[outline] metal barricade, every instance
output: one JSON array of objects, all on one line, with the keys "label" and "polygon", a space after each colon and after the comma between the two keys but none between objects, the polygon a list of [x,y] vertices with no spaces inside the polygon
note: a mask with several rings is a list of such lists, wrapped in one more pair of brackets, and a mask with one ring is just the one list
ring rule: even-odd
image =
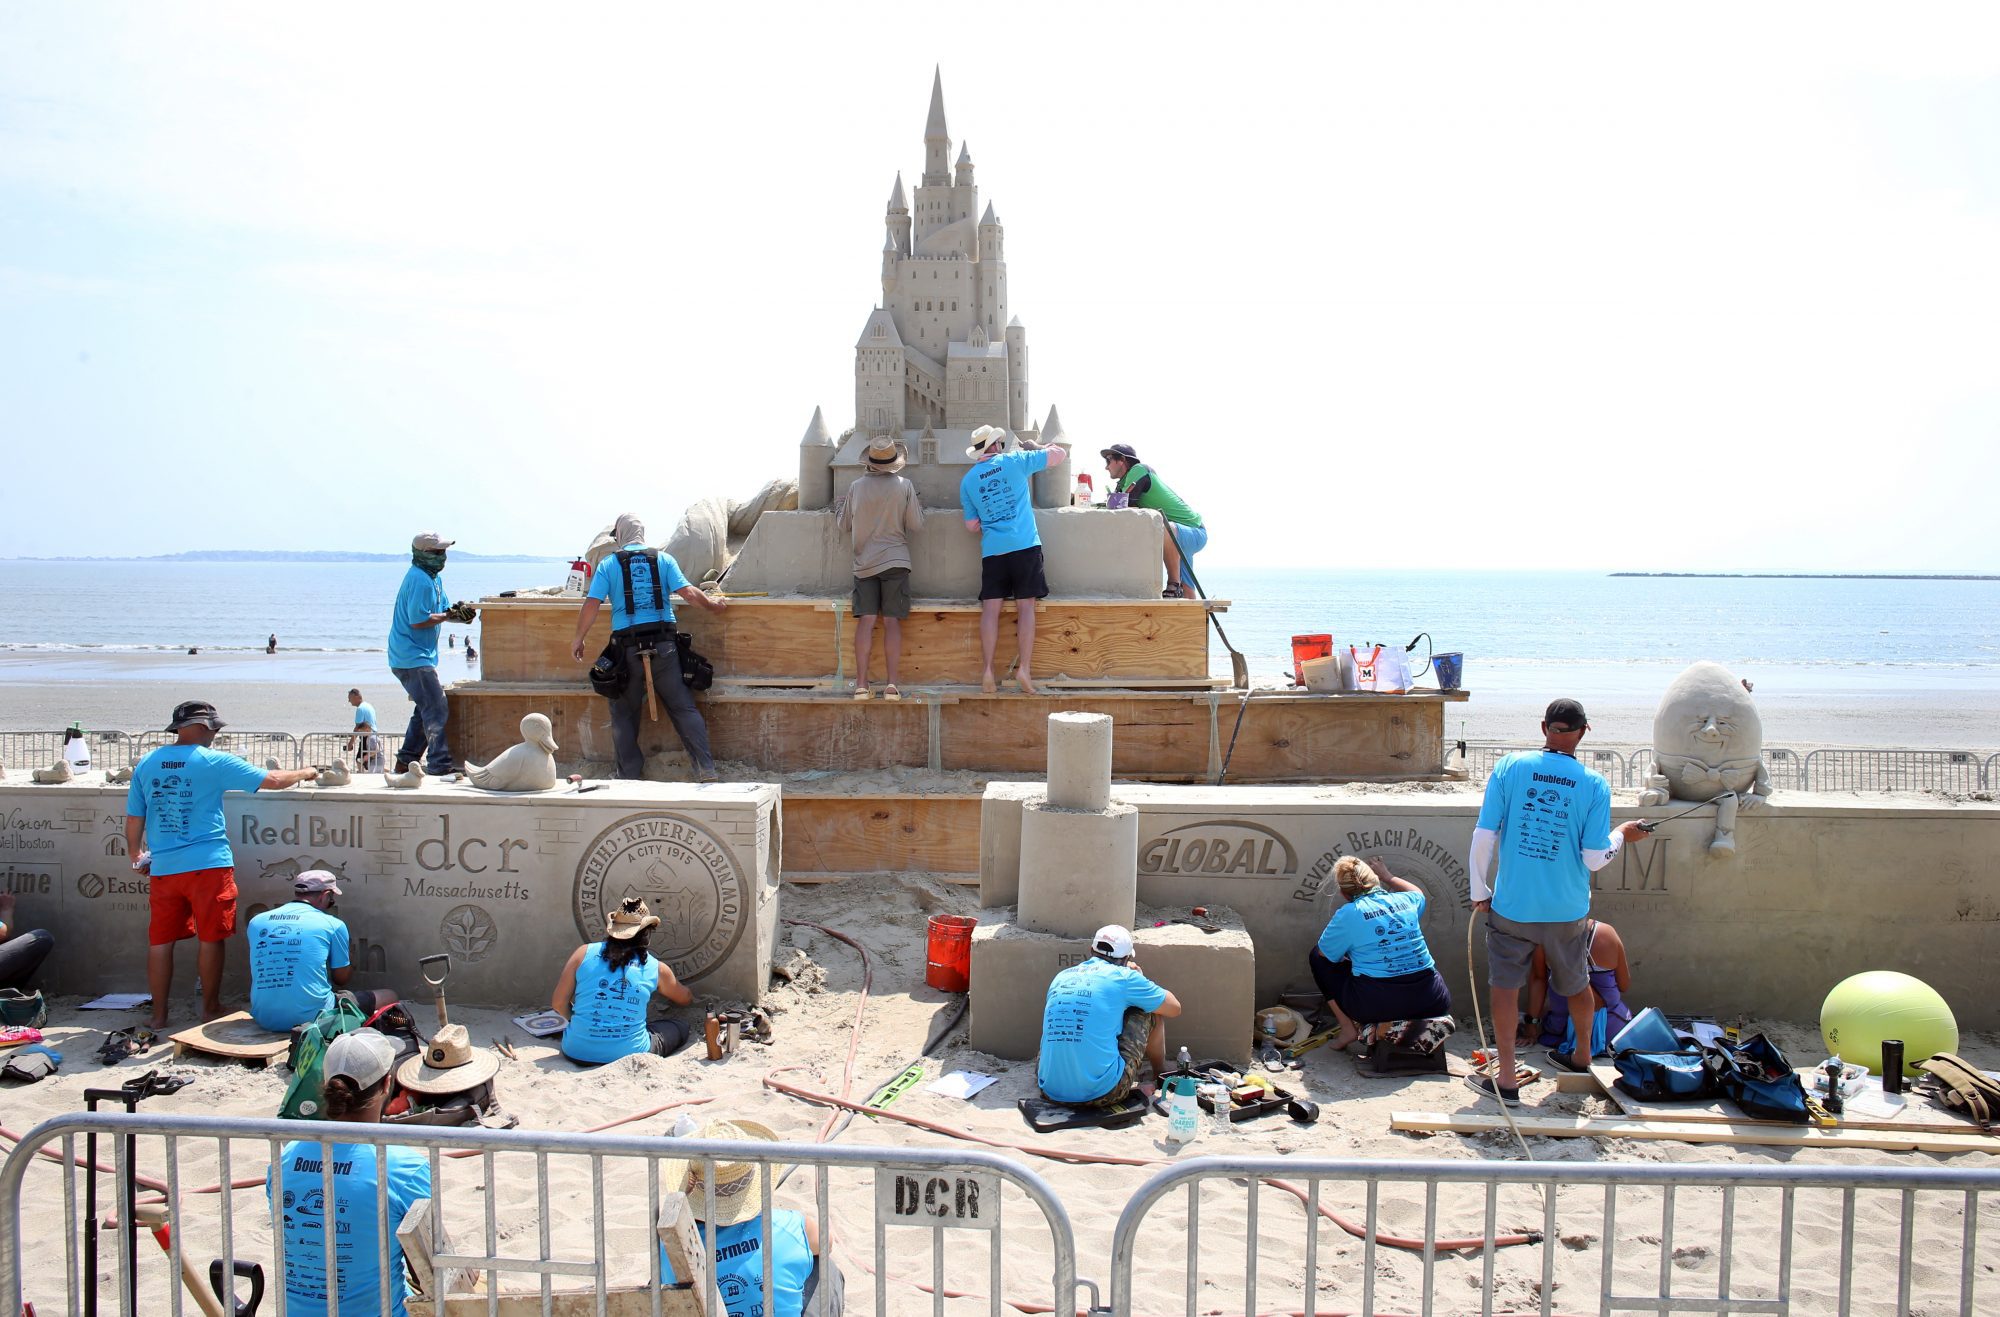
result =
[{"label": "metal barricade", "polygon": [[1932,790],[1959,793],[1978,791],[1985,785],[1986,772],[1977,752],[1969,751],[1899,749],[1819,749],[1807,754],[1802,771],[1809,791],[1911,792]]},{"label": "metal barricade", "polygon": [[1803,760],[1797,752],[1788,748],[1766,747],[1762,753],[1773,790],[1806,790]]},{"label": "metal barricade", "polygon": [[378,728],[364,741],[358,741],[352,750],[348,745],[349,739],[355,735],[352,731],[306,733],[299,740],[300,767],[332,764],[336,759],[346,759],[357,772],[383,772],[384,763],[400,743],[400,734],[393,745],[388,735]]},{"label": "metal barricade", "polygon": [[26,770],[47,768],[56,760],[62,757],[63,733],[39,731],[0,731],[0,766],[12,770]]},{"label": "metal barricade", "polygon": [[[1203,1157],[1160,1171],[1128,1201],[1114,1232],[1110,1312],[1301,1311],[1457,1313],[1693,1312],[1813,1315],[1872,1311],[1974,1314],[1994,1307],[1976,1297],[1976,1281],[2000,1266],[2000,1242],[1979,1230],[1980,1195],[2000,1191],[2000,1169],[1552,1162],[1316,1160],[1293,1157]],[[1204,1252],[1202,1188],[1221,1183],[1226,1208],[1207,1220],[1228,1246]],[[1265,1204],[1281,1195],[1287,1222],[1266,1224]],[[1891,1276],[1897,1299],[1857,1294],[1858,1284],[1886,1288]],[[1798,1263],[1802,1239],[1817,1241],[1827,1254]],[[1287,1230],[1300,1204],[1310,1229]],[[1455,1219],[1466,1238],[1439,1238]],[[1358,1202],[1361,1220],[1340,1216]]]},{"label": "metal barricade", "polygon": [[[225,730],[216,734],[211,748],[238,756],[256,765],[269,767],[273,760],[278,769],[289,770],[303,766],[298,738],[291,733]],[[152,729],[139,735],[134,745],[134,764],[155,749],[175,742],[175,734]]]},{"label": "metal barricade", "polygon": [[[472,1293],[461,1280],[483,1275],[485,1287],[471,1303],[439,1305],[438,1313],[487,1312],[506,1279],[515,1283],[504,1312],[578,1313],[655,1315],[686,1307],[664,1302],[658,1228],[674,1194],[698,1186],[709,1203],[749,1164],[761,1236],[763,1311],[772,1311],[773,1202],[791,1169],[812,1169],[807,1222],[815,1224],[822,1254],[872,1274],[875,1313],[909,1312],[921,1301],[942,1315],[947,1297],[982,1287],[990,1314],[1023,1301],[1067,1313],[1077,1308],[1073,1231],[1064,1208],[1044,1179],[996,1154],[976,1151],[662,1138],[656,1134],[579,1133],[176,1116],[71,1113],[44,1122],[22,1138],[0,1171],[0,1312],[16,1313],[25,1296],[46,1311],[81,1312],[103,1269],[87,1274],[83,1260],[100,1238],[109,1264],[103,1312],[184,1315],[180,1278],[207,1272],[183,1261],[257,1262],[270,1272],[276,1312],[284,1317],[287,1267],[300,1268],[300,1287],[338,1275],[335,1232],[317,1230],[312,1215],[365,1231],[368,1208],[357,1190],[338,1197],[333,1147],[373,1146],[378,1167],[392,1148],[416,1151],[428,1167],[428,1189],[399,1224],[429,1249],[430,1297]],[[131,1175],[137,1202],[164,1201],[173,1215],[166,1258],[152,1260],[125,1231],[102,1230],[78,1213],[92,1191],[84,1141],[94,1134],[110,1152],[95,1163],[111,1187],[98,1209],[127,1220],[121,1192]],[[266,1170],[288,1155],[311,1191],[260,1195],[254,1210],[199,1184],[265,1188]],[[1002,1295],[1004,1256],[1018,1285],[1031,1241],[1050,1289]],[[392,1310],[389,1230],[376,1229],[380,1315]],[[391,1221],[390,1180],[415,1176],[412,1158],[391,1175],[374,1175],[374,1221]],[[708,1315],[722,1317],[716,1231],[697,1247],[708,1255]],[[589,1289],[566,1296],[553,1285],[556,1277],[583,1278]],[[856,1225],[868,1216],[873,1203],[872,1255],[865,1253]],[[664,1182],[662,1162],[687,1162],[686,1180]],[[818,1297],[837,1290],[833,1268],[820,1266]],[[558,1223],[573,1232],[586,1221],[589,1237],[557,1243]],[[864,1312],[863,1291],[847,1293],[848,1312]],[[924,1275],[909,1274],[923,1262],[923,1234],[931,1245]],[[24,1276],[24,1258],[40,1260],[32,1277]],[[290,1226],[294,1243],[274,1248]]]},{"label": "metal barricade", "polygon": [[1647,780],[1655,771],[1654,753],[1651,747],[1643,747],[1633,750],[1627,759],[1627,785],[1642,788],[1648,785]]},{"label": "metal barricade", "polygon": [[[1500,759],[1511,753],[1539,750],[1539,745],[1466,742],[1464,766],[1468,781],[1481,782],[1488,778]],[[1630,765],[1625,755],[1615,748],[1597,748],[1583,747],[1576,752],[1578,759],[1604,776],[1613,788],[1623,788],[1633,784]],[[1458,742],[1447,742],[1448,749],[1456,749]]]}]

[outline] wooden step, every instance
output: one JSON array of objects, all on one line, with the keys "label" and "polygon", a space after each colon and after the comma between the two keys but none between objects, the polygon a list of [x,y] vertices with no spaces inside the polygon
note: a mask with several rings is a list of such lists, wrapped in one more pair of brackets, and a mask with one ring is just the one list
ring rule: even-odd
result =
[{"label": "wooden step", "polygon": [[[1208,682],[1208,612],[1226,610],[1226,601],[1176,600],[1051,599],[1037,611],[1035,670],[1080,679]],[[734,599],[721,615],[682,606],[677,622],[724,680],[743,682],[773,679],[845,681],[855,673],[854,621],[846,600],[802,597]],[[487,680],[584,683],[586,669],[570,653],[581,600],[561,596],[482,600],[481,673]],[[921,599],[902,623],[901,674],[906,684],[978,684],[981,672],[977,603]],[[1003,666],[1017,649],[1013,606],[1003,609],[996,652]],[[593,659],[609,638],[602,610],[585,643],[586,660]],[[883,660],[878,637],[875,673]]]}]

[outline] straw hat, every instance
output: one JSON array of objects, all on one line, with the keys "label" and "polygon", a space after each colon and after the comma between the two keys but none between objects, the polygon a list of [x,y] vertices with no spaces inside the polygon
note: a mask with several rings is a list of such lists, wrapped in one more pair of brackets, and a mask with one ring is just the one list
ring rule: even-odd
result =
[{"label": "straw hat", "polygon": [[651,913],[643,899],[628,897],[621,901],[619,908],[611,912],[607,918],[607,938],[614,940],[627,940],[648,929],[659,926],[661,920]]},{"label": "straw hat", "polygon": [[1292,1045],[1310,1036],[1310,1025],[1305,1017],[1289,1006],[1279,1005],[1258,1010],[1255,1017],[1256,1030],[1258,1037],[1271,1039],[1283,1046]]},{"label": "straw hat", "polygon": [[970,437],[970,443],[966,451],[968,458],[977,461],[983,457],[985,448],[993,442],[1006,440],[1008,432],[999,426],[985,425],[974,430]]},{"label": "straw hat", "polygon": [[906,451],[901,443],[885,436],[872,440],[863,453],[868,470],[891,475],[902,470],[906,462]]},{"label": "straw hat", "polygon": [[[420,1094],[454,1094],[476,1088],[490,1081],[497,1074],[498,1058],[490,1052],[476,1053],[466,1036],[441,1029],[431,1048],[404,1061],[397,1073],[398,1083],[404,1088]],[[433,1050],[441,1053],[438,1065],[431,1065],[427,1055]]]},{"label": "straw hat", "polygon": [[[688,1199],[691,1215],[716,1227],[735,1225],[756,1217],[761,1213],[767,1168],[758,1162],[716,1160],[714,1166],[715,1201],[712,1205],[706,1197],[706,1162],[699,1158],[666,1158],[662,1160],[661,1183],[663,1190],[683,1192]],[[751,1141],[777,1142],[777,1135],[769,1128],[751,1120],[711,1120],[702,1125],[695,1136],[703,1140]]]}]

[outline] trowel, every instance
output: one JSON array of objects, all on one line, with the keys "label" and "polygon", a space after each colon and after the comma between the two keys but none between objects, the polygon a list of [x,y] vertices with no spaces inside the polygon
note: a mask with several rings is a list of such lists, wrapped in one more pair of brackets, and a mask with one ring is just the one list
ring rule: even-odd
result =
[{"label": "trowel", "polygon": [[[452,1057],[465,1058],[470,1048],[469,1035],[465,1026],[451,1024],[448,1015],[444,986],[449,973],[450,957],[446,952],[420,958],[418,968],[433,991],[438,1021],[437,1029],[425,1048],[426,1063],[437,1068],[449,1068]],[[438,967],[434,977],[431,969],[434,965]]]}]

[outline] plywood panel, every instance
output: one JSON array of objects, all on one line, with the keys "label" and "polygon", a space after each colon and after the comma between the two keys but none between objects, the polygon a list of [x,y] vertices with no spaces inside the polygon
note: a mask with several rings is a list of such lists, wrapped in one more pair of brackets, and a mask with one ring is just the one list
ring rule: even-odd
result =
[{"label": "plywood panel", "polygon": [[[1325,699],[1278,696],[1250,700],[1229,766],[1229,781],[1322,780],[1334,778],[1433,776],[1442,774],[1442,703],[1432,699],[1392,697],[1340,697]],[[1235,722],[1235,708],[1226,700],[1220,710],[1219,729],[1225,750]]]},{"label": "plywood panel", "polygon": [[979,867],[980,800],[976,797],[813,797],[788,794],[784,801],[783,866],[787,876],[809,873],[917,872],[976,874]]},{"label": "plywood panel", "polygon": [[1041,773],[1047,766],[1046,725],[1049,714],[1066,711],[1106,714],[1114,718],[1113,773],[1124,777],[1203,777],[1209,761],[1209,714],[1207,701],[1174,696],[1106,698],[1004,696],[964,700],[942,708],[942,768]]},{"label": "plywood panel", "polygon": [[901,766],[924,767],[928,759],[927,709],[918,702],[791,701],[768,699],[701,701],[716,757],[753,763],[772,771],[862,771]]},{"label": "plywood panel", "polygon": [[[1198,601],[1099,601],[1046,602],[1038,614],[1035,664],[1038,673],[1085,678],[1205,678],[1208,674],[1206,611]],[[831,678],[837,672],[854,675],[853,616],[844,606],[837,613],[825,600],[736,600],[721,614],[683,606],[676,621],[723,678]],[[482,676],[490,681],[585,684],[585,669],[570,654],[580,600],[547,598],[484,602]],[[903,623],[902,683],[906,685],[977,685],[981,676],[977,607],[965,603],[916,609]],[[1002,615],[996,653],[1003,669],[1018,648],[1015,616],[1010,606]],[[586,643],[586,656],[594,657],[609,637],[602,611]],[[883,657],[878,639],[875,676],[880,680]]]}]

